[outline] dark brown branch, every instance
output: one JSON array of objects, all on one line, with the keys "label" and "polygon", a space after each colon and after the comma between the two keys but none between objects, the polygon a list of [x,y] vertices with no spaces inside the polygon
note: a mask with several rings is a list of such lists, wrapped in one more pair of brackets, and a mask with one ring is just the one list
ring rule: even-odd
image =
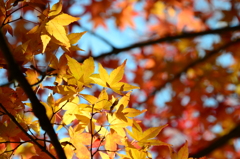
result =
[{"label": "dark brown branch", "polygon": [[162,83],[160,86],[156,87],[154,91],[149,95],[148,96],[145,101],[141,102],[143,103],[147,102],[151,97],[156,96],[154,95],[165,87],[167,83],[170,83],[179,78],[180,78],[181,74],[185,72],[189,69],[196,66],[197,65],[201,63],[206,61],[208,59],[219,53],[223,50],[229,47],[230,46],[231,46],[240,42],[240,39],[237,39],[237,40],[229,42],[214,50],[210,52],[205,56],[202,58],[196,60],[192,62],[187,65],[180,71],[172,76],[172,78],[170,78]]},{"label": "dark brown branch", "polygon": [[[223,50],[227,48],[240,42],[240,39],[237,39],[237,40],[229,42],[214,50],[210,52],[204,57],[200,59],[196,60],[185,67],[171,78],[171,79],[166,80],[166,81],[152,92],[143,103],[147,102],[151,97],[152,97],[159,91],[165,87],[167,83],[170,83],[177,79],[181,76],[181,74],[185,72],[190,68],[194,67],[199,64],[207,60],[215,55],[219,53]],[[210,153],[216,149],[222,146],[228,142],[226,141],[228,141],[233,138],[238,137],[240,136],[240,125],[239,125],[234,128],[234,129],[224,136],[218,139],[207,147],[199,152],[190,156],[195,157],[201,157],[206,155]]]},{"label": "dark brown branch", "polygon": [[168,42],[180,39],[187,38],[191,38],[195,37],[200,36],[211,34],[221,34],[226,32],[240,30],[240,25],[232,27],[226,27],[218,29],[212,30],[210,30],[199,32],[184,33],[180,35],[170,36],[165,37],[153,40],[149,40],[145,41],[130,45],[126,47],[120,48],[113,48],[112,51],[103,53],[100,54],[102,55],[96,56],[93,58],[97,60],[111,55],[115,55],[120,53],[121,52],[128,51],[135,48],[139,48],[155,44],[164,42]]},{"label": "dark brown branch", "polygon": [[209,154],[218,148],[219,148],[226,144],[230,139],[235,138],[240,136],[240,125],[237,125],[236,127],[227,134],[218,139],[214,141],[208,146],[204,149],[201,150],[195,154],[190,154],[191,157],[197,158],[205,156]]},{"label": "dark brown branch", "polygon": [[0,35],[0,42],[1,40],[0,47],[3,55],[6,60],[8,65],[8,69],[12,78],[16,79],[25,92],[29,98],[32,104],[32,109],[34,114],[39,120],[40,125],[44,131],[46,131],[48,135],[50,138],[59,158],[60,159],[66,159],[66,156],[64,152],[56,134],[46,114],[46,110],[45,108],[39,101],[35,94],[30,85],[22,73],[19,67],[15,61],[10,50],[3,34],[1,30]]},{"label": "dark brown branch", "polygon": [[[52,158],[55,159],[55,157],[40,144],[35,140],[37,139],[35,139],[30,135],[29,135],[25,129],[21,126],[12,114],[8,112],[6,108],[0,103],[0,106],[3,110],[9,117],[18,127],[31,141],[32,142],[37,145],[40,149]],[[12,143],[14,142],[10,142],[8,143]],[[26,140],[25,142],[27,142]],[[28,142],[30,142],[29,140]]]}]

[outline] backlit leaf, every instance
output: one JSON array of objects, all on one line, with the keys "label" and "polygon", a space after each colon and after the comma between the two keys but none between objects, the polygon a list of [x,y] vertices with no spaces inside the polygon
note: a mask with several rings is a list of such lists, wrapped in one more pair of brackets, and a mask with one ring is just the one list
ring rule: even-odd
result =
[{"label": "backlit leaf", "polygon": [[41,35],[41,39],[43,44],[43,48],[42,52],[45,52],[45,50],[47,46],[51,39],[52,38],[48,35],[46,34],[42,34],[44,35]]},{"label": "backlit leaf", "polygon": [[177,153],[173,153],[171,157],[173,158],[171,159],[188,159],[188,154],[189,156],[188,151],[188,142],[186,141],[185,143]]},{"label": "backlit leaf", "polygon": [[78,80],[79,80],[83,73],[81,69],[81,67],[80,63],[76,61],[76,60],[72,58],[67,55],[66,56],[68,63],[69,68],[73,76]]},{"label": "backlit leaf", "polygon": [[100,63],[99,66],[99,75],[95,75],[90,77],[96,82],[94,83],[96,83],[104,87],[108,87],[112,89],[115,92],[119,94],[124,94],[121,92],[126,91],[128,91],[133,89],[137,89],[140,87],[134,86],[133,86],[129,84],[123,82],[119,82],[123,77],[125,65],[126,65],[126,60],[125,60],[122,65],[121,65],[117,68],[113,70],[110,74],[109,76],[108,72],[103,67]]},{"label": "backlit leaf", "polygon": [[54,4],[51,9],[49,14],[47,15],[50,16],[54,16],[58,14],[62,11],[62,0],[58,1],[60,2]]},{"label": "backlit leaf", "polygon": [[85,30],[84,32],[78,33],[72,33],[67,35],[68,38],[70,42],[70,44],[74,44],[78,42],[81,37],[87,32]]}]

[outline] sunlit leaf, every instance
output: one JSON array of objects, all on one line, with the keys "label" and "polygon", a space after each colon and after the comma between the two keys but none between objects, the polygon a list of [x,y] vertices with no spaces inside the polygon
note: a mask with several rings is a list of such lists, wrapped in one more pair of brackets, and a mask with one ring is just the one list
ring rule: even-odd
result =
[{"label": "sunlit leaf", "polygon": [[62,0],[58,1],[60,2],[54,4],[51,9],[49,14],[47,15],[50,16],[54,16],[58,14],[62,11]]},{"label": "sunlit leaf", "polygon": [[99,75],[97,74],[91,77],[96,83],[104,87],[108,87],[112,89],[115,92],[119,94],[124,94],[121,92],[126,91],[128,91],[133,89],[137,89],[140,87],[134,86],[133,86],[129,84],[123,82],[119,82],[123,77],[125,65],[126,65],[126,61],[125,59],[124,63],[117,68],[113,70],[110,74],[109,76],[108,72],[103,67],[100,63],[99,66]]}]

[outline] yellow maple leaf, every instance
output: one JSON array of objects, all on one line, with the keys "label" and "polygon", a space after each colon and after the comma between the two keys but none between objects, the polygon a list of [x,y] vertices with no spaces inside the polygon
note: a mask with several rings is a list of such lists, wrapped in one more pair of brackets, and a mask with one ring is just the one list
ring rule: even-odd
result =
[{"label": "yellow maple leaf", "polygon": [[59,14],[62,10],[62,0],[58,1],[60,2],[54,4],[51,9],[48,15],[49,16],[54,16]]},{"label": "yellow maple leaf", "polygon": [[85,94],[81,94],[81,96],[91,104],[94,109],[94,110],[98,111],[103,109],[108,110],[109,110],[111,105],[112,105],[111,101],[108,100],[108,95],[105,88],[104,88],[99,95],[97,99],[95,96]]},{"label": "yellow maple leaf", "polygon": [[134,149],[130,148],[128,154],[129,152],[129,157],[130,155],[131,159],[146,159],[147,155],[147,152],[141,151],[137,149]]},{"label": "yellow maple leaf", "polygon": [[[55,38],[55,40],[59,41],[63,47],[64,46],[67,49],[71,46],[68,37],[67,39],[66,31],[63,25],[59,24],[57,19],[56,21],[55,18],[53,19],[48,22],[47,22],[45,27],[46,31],[49,35],[50,38],[53,37]],[[68,14],[63,14],[66,15]]]},{"label": "yellow maple leaf", "polygon": [[[66,124],[66,125],[70,124],[73,120],[78,119],[81,125],[82,124],[86,126],[90,121],[90,117],[91,119],[89,112],[85,112],[84,110],[85,109],[81,107],[81,104],[78,104],[80,101],[78,97],[76,97],[72,99],[67,100],[69,101],[67,102],[65,101],[59,104],[59,107],[66,111],[63,116],[62,119],[62,123]],[[95,121],[94,119],[93,121]]]},{"label": "yellow maple leaf", "polygon": [[[132,132],[128,130],[127,131],[130,136],[137,141],[138,141],[139,145],[145,145],[143,144],[151,145],[152,142],[154,146],[155,145],[158,143],[154,140],[151,139],[154,138],[155,138],[163,128],[167,126],[167,125],[160,126],[158,127],[154,127],[150,128],[143,132],[142,129],[139,124],[134,121],[134,124],[132,128]],[[164,146],[165,145],[167,144],[162,142]],[[160,142],[159,142],[160,144],[162,143]]]},{"label": "yellow maple leaf", "polygon": [[134,89],[139,89],[139,87],[128,84],[123,82],[119,82],[123,77],[124,73],[124,69],[126,64],[126,59],[122,64],[111,72],[109,76],[108,72],[103,67],[99,62],[99,74],[95,74],[92,76],[91,77],[95,82],[97,84],[101,85],[101,86],[110,88],[115,92],[122,95],[123,93],[123,91],[128,91]]},{"label": "yellow maple leaf", "polygon": [[171,155],[171,159],[188,159],[188,154],[189,156],[188,149],[188,142],[186,141],[185,143],[177,153],[172,153]]},{"label": "yellow maple leaf", "polygon": [[75,152],[77,157],[83,159],[90,159],[90,153],[89,149],[82,143],[89,143],[90,139],[90,136],[85,133],[80,132],[75,129],[72,129],[70,126],[69,130],[70,142],[75,148],[74,152]]},{"label": "yellow maple leaf", "polygon": [[49,66],[50,67],[54,69],[51,73],[52,74],[57,74],[56,79],[54,83],[56,85],[57,85],[62,82],[63,78],[66,74],[67,67],[66,63],[67,65],[67,61],[65,56],[61,56],[59,60],[58,59],[55,55],[52,55],[51,58],[50,62],[51,60],[51,62]]},{"label": "yellow maple leaf", "polygon": [[69,65],[70,74],[72,74],[73,78],[74,76],[76,80],[80,82],[84,85],[88,87],[92,87],[91,86],[90,84],[94,82],[93,81],[90,77],[94,71],[94,61],[92,57],[90,57],[87,59],[81,64],[76,60],[67,55],[66,54],[67,61],[68,67]]},{"label": "yellow maple leaf", "polygon": [[143,111],[132,108],[125,108],[122,112],[126,115],[124,116],[130,117],[134,117],[139,115],[147,111],[147,109],[141,110]]},{"label": "yellow maple leaf", "polygon": [[128,126],[132,126],[132,123],[129,122],[129,124],[127,120],[127,122],[119,119],[117,118],[115,112],[113,115],[109,114],[107,114],[108,121],[110,124],[110,128],[114,129],[117,133],[119,135],[123,137],[127,136],[126,135],[126,131],[125,133],[124,128],[126,128]]},{"label": "yellow maple leaf", "polygon": [[41,40],[42,40],[43,48],[42,52],[45,52],[45,50],[47,46],[51,39],[51,37],[49,35],[45,34],[44,34],[40,36]]},{"label": "yellow maple leaf", "polygon": [[[67,14],[63,13],[61,13],[62,9],[62,1],[57,2],[59,3],[54,4],[50,11],[49,8],[45,9],[41,15],[39,17],[40,21],[39,25],[36,26],[30,30],[27,34],[32,34],[34,33],[41,36],[40,37],[43,45],[43,49],[42,52],[45,52],[45,50],[50,41],[52,41],[57,44],[61,46],[68,51],[71,46],[71,44],[66,31],[65,26],[69,25],[71,23],[80,19],[81,18],[71,16]],[[81,37],[84,33],[79,33],[78,37],[76,37],[71,41],[76,43],[76,39]]]},{"label": "yellow maple leaf", "polygon": [[122,112],[124,108],[123,107],[125,106],[121,105],[120,105],[119,109],[115,112],[115,114],[117,118],[126,122],[128,122],[128,119],[126,118],[124,113]]},{"label": "yellow maple leaf", "polygon": [[123,120],[126,121],[126,117],[134,117],[139,115],[147,111],[146,109],[142,110],[143,111],[139,110],[138,110],[134,108],[126,108],[128,105],[130,98],[130,96],[131,92],[127,92],[129,93],[125,94],[122,98],[117,101],[116,105],[111,106],[111,110],[110,113],[114,111],[116,108],[116,115],[118,118]]},{"label": "yellow maple leaf", "polygon": [[68,39],[69,39],[71,44],[74,44],[78,42],[78,40],[88,31],[83,31],[85,32],[75,33],[71,33],[67,35]]},{"label": "yellow maple leaf", "polygon": [[120,109],[119,108],[122,104],[124,109],[125,108],[129,105],[128,104],[130,99],[130,96],[131,92],[129,92],[126,94],[120,99],[119,100],[114,108],[114,109],[118,110],[116,109]]}]

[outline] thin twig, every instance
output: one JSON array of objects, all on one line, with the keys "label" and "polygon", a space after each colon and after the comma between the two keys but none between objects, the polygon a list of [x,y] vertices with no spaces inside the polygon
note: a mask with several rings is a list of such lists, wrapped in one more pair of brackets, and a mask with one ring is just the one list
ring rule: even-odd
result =
[{"label": "thin twig", "polygon": [[90,128],[91,138],[90,151],[91,155],[91,159],[93,159],[94,155],[93,151],[92,153],[93,145],[93,139],[94,137],[92,125],[93,124],[92,121],[94,115],[93,112],[95,103],[94,105],[93,103],[92,108],[92,109],[90,121]]},{"label": "thin twig", "polygon": [[5,26],[7,24],[17,21],[23,18],[21,17],[20,17],[14,20],[10,21],[9,21],[2,26]]},{"label": "thin twig", "polygon": [[[7,18],[15,12],[29,5],[27,4],[25,5],[24,5],[11,12],[10,14],[6,14],[6,15],[0,27],[1,29],[5,24],[6,26],[5,22]],[[6,13],[7,13],[7,12],[6,11]]]},{"label": "thin twig", "polygon": [[105,138],[105,136],[100,140],[97,150],[93,153],[93,157],[98,151],[102,151],[100,150],[99,149]]}]

